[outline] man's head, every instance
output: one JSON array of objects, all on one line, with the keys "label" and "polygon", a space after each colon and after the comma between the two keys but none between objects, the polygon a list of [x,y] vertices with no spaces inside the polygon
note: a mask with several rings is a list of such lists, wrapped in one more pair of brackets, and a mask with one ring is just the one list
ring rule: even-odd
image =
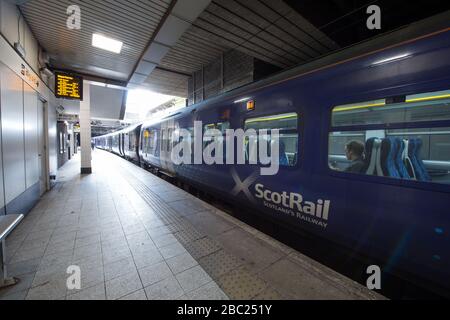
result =
[{"label": "man's head", "polygon": [[347,159],[352,161],[357,159],[361,159],[363,157],[364,149],[365,148],[363,143],[359,141],[351,141],[347,143],[345,147],[345,151]]}]

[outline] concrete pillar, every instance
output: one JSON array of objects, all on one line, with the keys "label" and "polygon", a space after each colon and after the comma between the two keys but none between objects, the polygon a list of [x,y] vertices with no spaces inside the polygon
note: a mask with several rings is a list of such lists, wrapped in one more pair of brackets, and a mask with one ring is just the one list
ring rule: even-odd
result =
[{"label": "concrete pillar", "polygon": [[91,128],[90,105],[90,86],[87,82],[83,82],[83,101],[80,102],[80,115],[79,119],[80,127],[80,133],[81,155],[81,174],[88,174],[92,173],[91,162]]}]

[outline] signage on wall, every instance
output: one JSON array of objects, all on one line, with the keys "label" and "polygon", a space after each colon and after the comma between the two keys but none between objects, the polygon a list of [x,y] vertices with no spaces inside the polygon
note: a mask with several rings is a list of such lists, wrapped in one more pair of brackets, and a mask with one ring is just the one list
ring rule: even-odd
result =
[{"label": "signage on wall", "polygon": [[58,121],[62,121],[77,122],[79,121],[79,116],[76,114],[59,114],[58,117]]},{"label": "signage on wall", "polygon": [[83,100],[83,78],[79,76],[70,73],[60,72],[55,72],[55,97],[60,98],[78,100]]},{"label": "signage on wall", "polygon": [[22,62],[21,67],[21,71],[20,71],[22,75],[23,76],[29,81],[35,85],[37,89],[39,86],[39,78],[28,68]]}]

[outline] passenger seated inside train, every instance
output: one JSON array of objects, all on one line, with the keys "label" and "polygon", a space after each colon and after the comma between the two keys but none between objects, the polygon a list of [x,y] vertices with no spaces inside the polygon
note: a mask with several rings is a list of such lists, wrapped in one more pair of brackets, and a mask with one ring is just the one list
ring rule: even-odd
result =
[{"label": "passenger seated inside train", "polygon": [[350,165],[343,171],[347,172],[358,173],[362,173],[365,167],[364,156],[364,147],[365,149],[364,143],[354,140],[349,142],[348,142],[345,147],[345,153],[347,160],[351,161]]},{"label": "passenger seated inside train", "polygon": [[[328,142],[328,152],[329,166],[332,170],[349,172],[401,180],[404,185],[415,184],[413,181],[438,183],[450,185],[450,127],[447,122],[450,118],[450,90],[427,92],[367,101],[337,106],[332,109],[331,116],[331,126]],[[363,166],[360,156],[364,146]],[[363,145],[354,141],[362,141]]]},{"label": "passenger seated inside train", "polygon": [[286,148],[285,143],[281,140],[280,139],[279,146],[279,165],[284,166],[288,166],[290,165],[288,157],[286,153]]}]

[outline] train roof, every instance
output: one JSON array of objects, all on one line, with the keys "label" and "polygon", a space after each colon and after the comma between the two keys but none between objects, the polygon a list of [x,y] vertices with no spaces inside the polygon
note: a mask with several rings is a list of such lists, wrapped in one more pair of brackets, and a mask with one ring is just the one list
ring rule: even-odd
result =
[{"label": "train roof", "polygon": [[450,31],[450,9],[448,11],[395,30],[364,41],[338,50],[314,60],[277,73],[258,81],[237,88],[220,95],[189,106],[187,109],[198,108],[208,104],[212,104],[227,99],[238,98],[243,94],[261,89],[265,87],[321,71],[346,63],[360,59],[386,50],[404,45],[437,34]]}]

